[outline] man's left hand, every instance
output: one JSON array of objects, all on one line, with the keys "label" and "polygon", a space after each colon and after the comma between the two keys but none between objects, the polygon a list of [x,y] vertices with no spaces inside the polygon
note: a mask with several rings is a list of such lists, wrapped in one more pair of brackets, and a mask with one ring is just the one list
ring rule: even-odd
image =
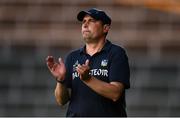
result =
[{"label": "man's left hand", "polygon": [[90,72],[89,62],[88,58],[85,63],[85,64],[80,65],[79,63],[77,67],[76,66],[76,71],[79,73],[80,77],[80,79],[86,81],[90,79],[89,70]]}]

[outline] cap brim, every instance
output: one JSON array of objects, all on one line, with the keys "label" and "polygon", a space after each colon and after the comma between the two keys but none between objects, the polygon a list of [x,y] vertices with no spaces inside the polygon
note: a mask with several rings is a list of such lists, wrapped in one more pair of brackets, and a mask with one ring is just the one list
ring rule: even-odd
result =
[{"label": "cap brim", "polygon": [[91,14],[85,11],[82,11],[78,13],[77,18],[79,21],[82,21],[85,15],[88,15],[86,14],[90,15]]}]

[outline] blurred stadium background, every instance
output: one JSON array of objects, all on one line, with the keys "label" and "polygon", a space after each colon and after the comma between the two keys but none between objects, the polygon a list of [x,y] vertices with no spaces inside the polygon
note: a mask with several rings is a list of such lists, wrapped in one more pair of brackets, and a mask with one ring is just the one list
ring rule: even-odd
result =
[{"label": "blurred stadium background", "polygon": [[45,62],[46,55],[52,55],[56,57],[56,59],[60,56],[64,57],[70,50],[75,49],[83,45],[80,30],[80,24],[76,19],[77,13],[82,9],[86,9],[92,7],[96,7],[105,10],[112,18],[113,22],[108,37],[111,41],[126,48],[129,58],[131,73],[131,88],[127,93],[127,108],[128,116],[180,116],[180,42],[180,0],[85,0],[4,0],[0,0],[0,116],[64,116],[67,106],[60,107],[55,103],[54,92],[55,83],[47,68]]}]

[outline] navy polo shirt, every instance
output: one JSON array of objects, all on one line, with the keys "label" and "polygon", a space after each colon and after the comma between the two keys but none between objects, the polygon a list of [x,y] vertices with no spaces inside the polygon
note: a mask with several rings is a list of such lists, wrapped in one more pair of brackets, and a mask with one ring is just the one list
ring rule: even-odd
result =
[{"label": "navy polo shirt", "polygon": [[130,87],[129,77],[130,77],[128,58],[124,50],[124,49],[119,46],[113,44],[109,41],[107,39],[106,43],[101,51],[97,53],[92,56],[88,55],[85,51],[85,45],[84,47],[77,50],[73,51],[67,56],[65,64],[67,69],[67,71],[65,81],[65,85],[69,88],[71,88],[71,95],[70,102],[68,107],[67,116],[126,116],[125,103],[125,89],[122,96],[119,100],[115,102],[98,94],[86,85],[80,80],[79,75],[76,71],[76,66],[79,64],[84,64],[87,59],[91,60],[90,61],[90,72],[89,74],[95,77],[100,80],[108,83],[111,82],[120,82],[124,84],[126,89]]}]

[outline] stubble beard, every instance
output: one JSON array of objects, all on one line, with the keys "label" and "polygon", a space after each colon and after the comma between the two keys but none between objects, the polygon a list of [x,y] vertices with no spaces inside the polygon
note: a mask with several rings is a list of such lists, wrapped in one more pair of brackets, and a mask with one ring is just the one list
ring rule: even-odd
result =
[{"label": "stubble beard", "polygon": [[98,41],[98,37],[93,37],[93,36],[89,34],[90,35],[87,35],[83,36],[83,38],[86,44],[87,43],[88,44],[93,43],[97,43]]},{"label": "stubble beard", "polygon": [[85,42],[86,43],[90,43],[94,42],[95,39],[91,36],[93,35],[88,34],[88,35],[83,36],[83,38]]}]

